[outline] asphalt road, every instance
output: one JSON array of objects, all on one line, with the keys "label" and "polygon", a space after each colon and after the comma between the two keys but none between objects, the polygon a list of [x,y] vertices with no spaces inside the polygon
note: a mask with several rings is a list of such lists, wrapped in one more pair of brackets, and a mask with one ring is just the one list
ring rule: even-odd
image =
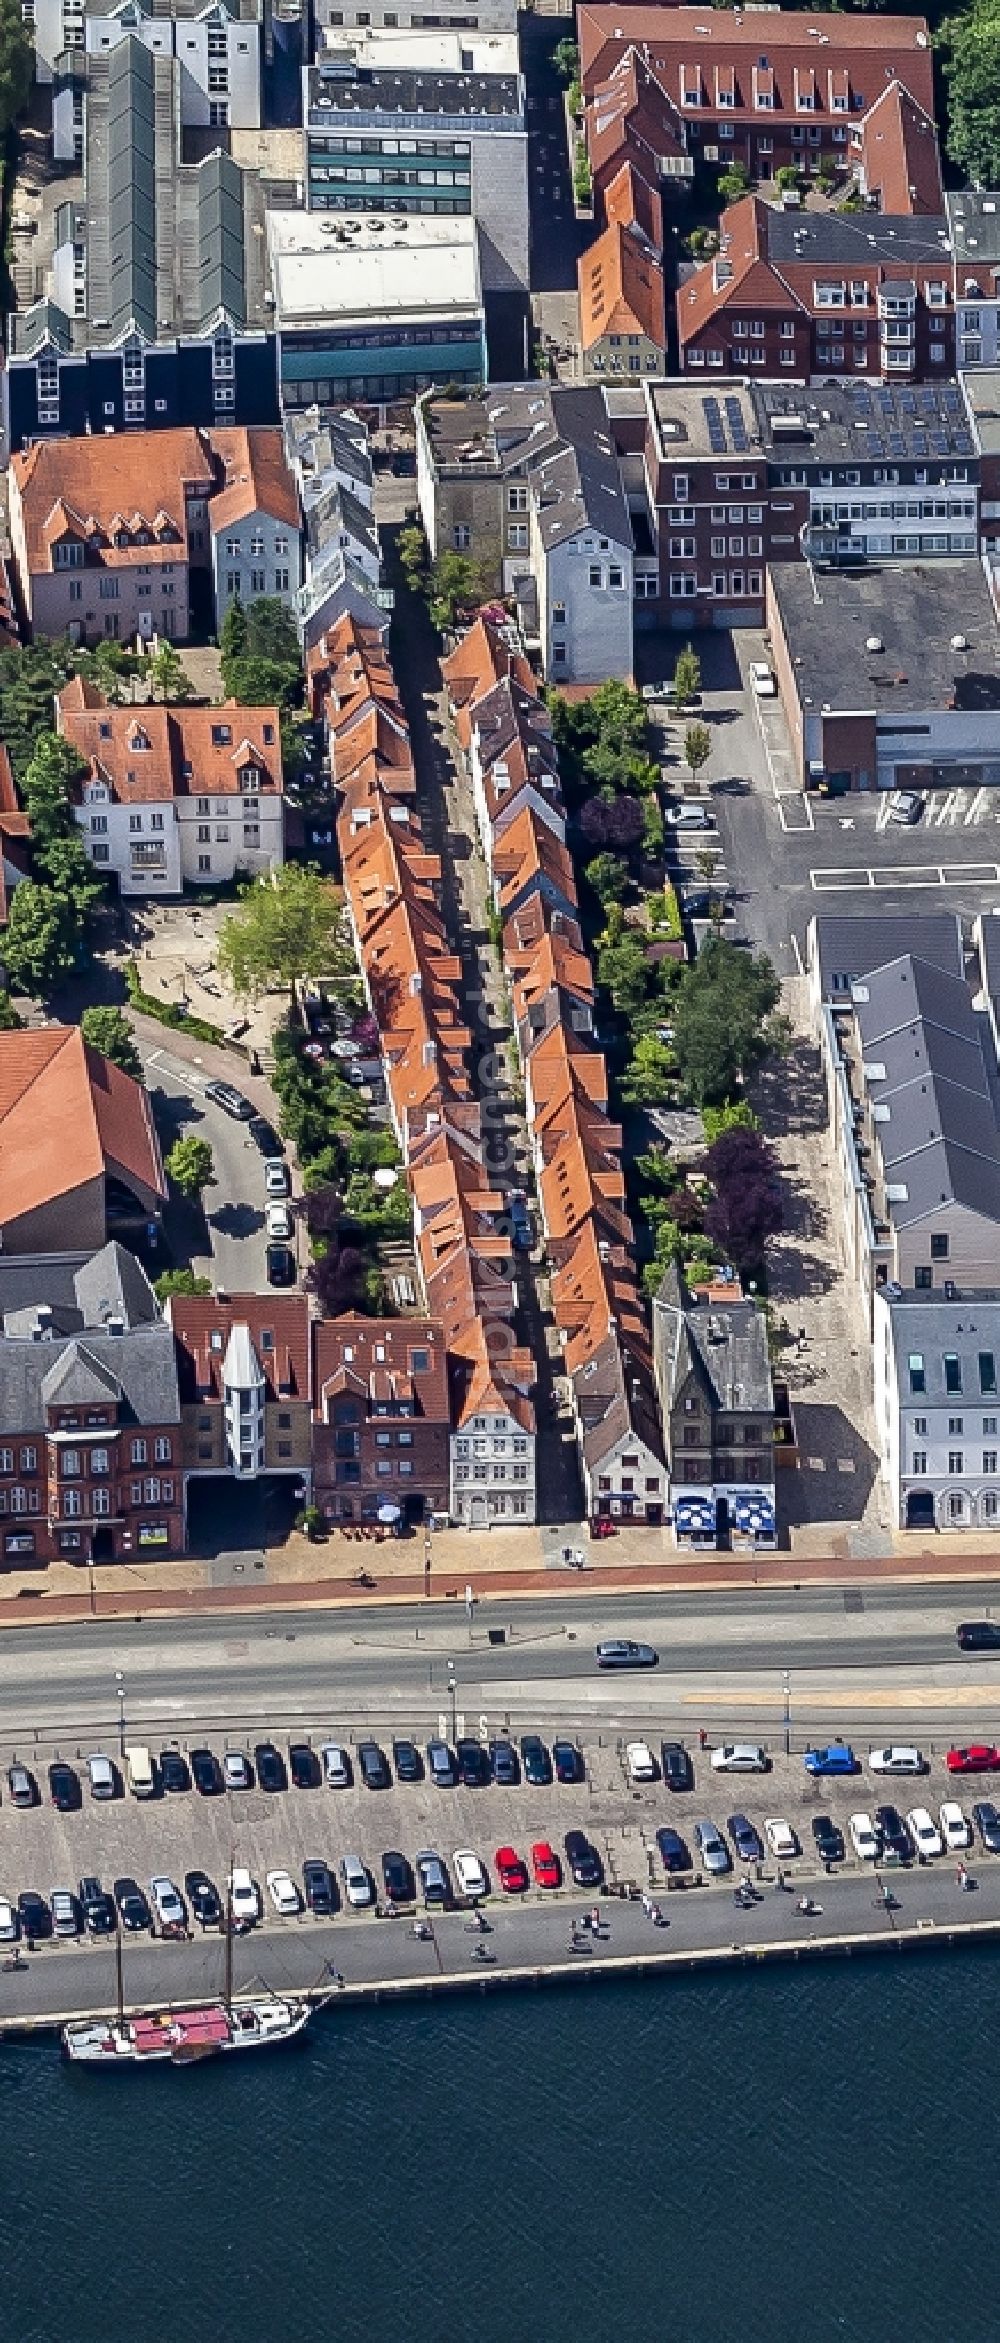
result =
[{"label": "asphalt road", "polygon": [[[811,1868],[785,1892],[775,1892],[773,1873],[762,1882],[761,1899],[749,1913],[734,1906],[731,1880],[681,1893],[655,1890],[667,1926],[657,1928],[639,1906],[598,1899],[604,1926],[587,1951],[570,1952],[572,1923],[595,1899],[578,1891],[553,1896],[551,1904],[519,1907],[494,1899],[489,1908],[488,1961],[480,1963],[463,1914],[437,1915],[431,1941],[417,1941],[407,1916],[390,1922],[371,1915],[325,1923],[308,1918],[265,1925],[234,1944],[235,1989],[264,1984],[278,1991],[319,1987],[329,1960],[341,1971],[348,2001],[353,1987],[397,1979],[494,1976],[571,1962],[582,1967],[623,1960],[682,1960],[703,1949],[791,1945],[853,1935],[885,1937],[916,1929],[944,1931],[971,1924],[1000,1925],[1000,1857],[972,1863],[973,1892],[960,1893],[951,1861],[888,1876],[897,1909],[885,1911],[873,1874],[819,1878]],[[0,2031],[7,2022],[113,2008],[115,1993],[114,1958],[108,1947],[48,1945],[29,1957],[25,1971],[0,1975]],[[215,1933],[186,1944],[127,1940],[124,1950],[125,1995],[128,2006],[147,2007],[222,1991],[224,1968],[221,1940]],[[797,1897],[806,1887],[820,1908],[811,1918],[796,1912]]]},{"label": "asphalt road", "polygon": [[[162,1046],[142,1049],[146,1078],[164,1156],[177,1137],[196,1136],[207,1140],[213,1151],[215,1184],[204,1193],[204,1215],[187,1210],[174,1229],[175,1250],[179,1239],[196,1274],[211,1274],[216,1288],[231,1292],[267,1291],[264,1184],[261,1155],[240,1124],[203,1095],[208,1076],[171,1055],[168,1037]],[[239,1088],[238,1066],[231,1077]],[[170,1209],[177,1219],[175,1202]]]},{"label": "asphalt road", "polygon": [[[967,1592],[951,1586],[772,1590],[605,1597],[569,1610],[558,1596],[533,1603],[529,1612],[482,1605],[471,1628],[463,1616],[409,1606],[387,1611],[272,1613],[248,1622],[205,1617],[132,1624],[95,1620],[77,1629],[21,1628],[0,1636],[0,1743],[117,1730],[116,1671],[121,1671],[128,1733],[180,1730],[212,1721],[324,1729],[374,1721],[432,1725],[450,1701],[449,1680],[454,1673],[456,1707],[477,1721],[480,1713],[527,1723],[610,1726],[633,1719],[683,1723],[781,1724],[787,1673],[792,1723],[801,1735],[872,1728],[880,1717],[891,1720],[897,1739],[905,1722],[929,1713],[945,1731],[950,1719],[983,1728],[1000,1712],[1000,1656],[959,1654],[952,1630],[960,1617],[999,1615],[1000,1582]],[[601,1673],[595,1666],[594,1645],[601,1636],[620,1633],[654,1641],[662,1656],[657,1670]],[[487,1636],[502,1626],[507,1640],[493,1646]]]}]

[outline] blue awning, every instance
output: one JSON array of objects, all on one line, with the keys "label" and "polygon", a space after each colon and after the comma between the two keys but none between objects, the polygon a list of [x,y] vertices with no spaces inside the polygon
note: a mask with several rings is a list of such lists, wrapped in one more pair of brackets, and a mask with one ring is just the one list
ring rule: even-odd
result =
[{"label": "blue awning", "polygon": [[775,1519],[774,1510],[770,1500],[763,1496],[745,1494],[737,1497],[733,1505],[734,1525],[740,1534],[759,1536],[773,1536],[775,1532]]},{"label": "blue awning", "polygon": [[703,1535],[714,1534],[716,1525],[715,1509],[713,1505],[694,1499],[681,1499],[674,1505],[674,1525],[677,1533],[683,1535]]}]

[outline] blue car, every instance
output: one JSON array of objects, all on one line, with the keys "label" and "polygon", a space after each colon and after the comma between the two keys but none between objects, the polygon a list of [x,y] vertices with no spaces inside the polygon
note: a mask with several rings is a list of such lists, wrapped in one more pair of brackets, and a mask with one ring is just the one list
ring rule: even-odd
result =
[{"label": "blue car", "polygon": [[854,1753],[848,1745],[839,1742],[824,1748],[807,1750],[803,1760],[806,1771],[813,1776],[852,1775],[858,1770]]}]

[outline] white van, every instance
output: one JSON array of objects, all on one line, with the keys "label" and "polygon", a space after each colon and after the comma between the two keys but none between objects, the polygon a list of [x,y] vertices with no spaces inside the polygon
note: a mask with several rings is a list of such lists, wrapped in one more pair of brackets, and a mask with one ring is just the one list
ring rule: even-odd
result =
[{"label": "white van", "polygon": [[154,1795],[156,1785],[152,1761],[148,1750],[140,1746],[132,1746],[125,1750],[125,1762],[129,1789],[136,1798],[146,1798]]}]

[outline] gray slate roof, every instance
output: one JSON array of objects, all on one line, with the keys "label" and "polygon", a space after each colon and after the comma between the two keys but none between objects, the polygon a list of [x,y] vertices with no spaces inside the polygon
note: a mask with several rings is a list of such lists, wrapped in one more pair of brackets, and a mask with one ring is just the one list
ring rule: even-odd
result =
[{"label": "gray slate roof", "polygon": [[37,1258],[29,1256],[0,1258],[0,1332],[3,1336],[30,1338],[40,1309],[48,1310],[53,1331],[68,1334],[106,1327],[110,1320],[122,1321],[127,1328],[158,1322],[161,1313],[150,1285],[137,1259],[114,1240],[92,1255],[70,1254]]},{"label": "gray slate roof", "polygon": [[826,1002],[844,1002],[849,987],[890,958],[907,953],[961,978],[964,966],[961,921],[957,913],[906,913],[896,917],[869,913],[847,914],[822,914],[813,920],[813,928],[821,999]]},{"label": "gray slate roof", "polygon": [[[947,1296],[941,1288],[919,1295],[909,1292],[884,1304],[891,1312],[898,1396],[902,1405],[958,1407],[959,1400],[997,1409],[997,1391],[989,1387],[1000,1369],[1000,1290],[986,1289],[965,1295]],[[923,1359],[925,1390],[918,1395],[911,1392],[908,1359],[918,1353]],[[946,1355],[960,1360],[961,1393],[947,1388],[944,1363]]]},{"label": "gray slate roof", "polygon": [[903,1192],[890,1197],[894,1222],[901,1227],[914,1223],[953,1202],[989,1219],[1000,1221],[1000,1127],[995,1073],[991,1073],[984,1044],[985,1026],[976,1013],[965,981],[908,954],[870,973],[864,981],[865,999],[854,998],[871,1105],[889,1111],[876,1119],[887,1184]]},{"label": "gray slate roof", "polygon": [[694,1300],[685,1290],[675,1264],[671,1265],[655,1298],[656,1351],[664,1410],[668,1414],[689,1376],[694,1373],[709,1397],[712,1408],[721,1413],[772,1413],[774,1401],[764,1316],[754,1303],[741,1300],[721,1303]]},{"label": "gray slate roof", "polygon": [[[88,1332],[85,1343],[56,1337],[38,1341],[0,1338],[0,1421],[11,1430],[42,1430],[48,1392],[63,1400],[86,1396],[98,1393],[106,1400],[109,1388],[120,1394],[125,1421],[150,1424],[180,1422],[180,1411],[174,1339],[167,1323],[143,1326],[120,1337]],[[68,1353],[68,1362],[62,1382],[62,1361]]]},{"label": "gray slate roof", "polygon": [[843,213],[784,212],[771,210],[767,220],[767,250],[773,262],[803,262],[817,265],[884,262],[919,264],[941,262],[946,273],[950,259],[945,217],[890,215],[867,210],[855,214]]}]

